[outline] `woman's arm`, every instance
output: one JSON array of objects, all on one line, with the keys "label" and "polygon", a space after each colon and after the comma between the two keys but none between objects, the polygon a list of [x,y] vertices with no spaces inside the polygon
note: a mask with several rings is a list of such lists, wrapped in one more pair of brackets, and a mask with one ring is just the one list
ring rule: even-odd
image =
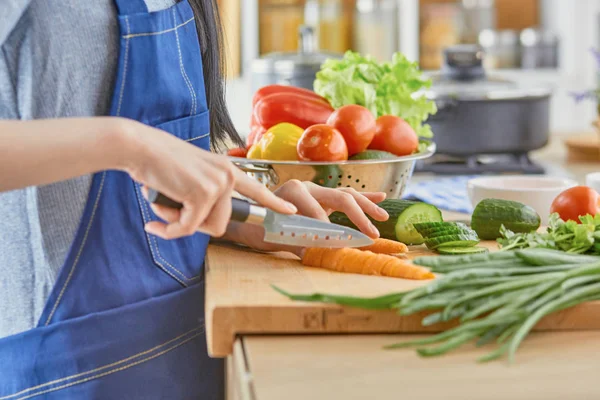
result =
[{"label": "woman's arm", "polygon": [[117,118],[98,118],[36,120],[32,121],[0,121],[0,192],[27,187],[47,184],[109,169],[125,169],[127,162],[127,154],[131,154],[133,135],[127,121]]},{"label": "woman's arm", "polygon": [[109,117],[94,117],[28,121],[0,121],[0,191],[22,188],[27,186],[47,184],[99,171],[113,169],[125,171],[135,180],[145,186],[152,187],[184,205],[177,219],[166,224],[159,222],[151,222],[145,227],[149,232],[167,239],[190,235],[198,230],[214,236],[220,236],[225,233],[231,214],[231,197],[234,190],[273,210],[285,213],[293,213],[298,210],[291,204],[280,198],[233,166],[226,157],[202,150],[163,131],[132,120]]}]

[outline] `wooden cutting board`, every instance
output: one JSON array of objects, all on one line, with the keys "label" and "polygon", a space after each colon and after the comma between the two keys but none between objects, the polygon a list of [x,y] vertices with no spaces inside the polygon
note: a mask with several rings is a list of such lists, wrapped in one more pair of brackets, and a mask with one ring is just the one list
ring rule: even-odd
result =
[{"label": "wooden cutting board", "polygon": [[[322,292],[332,294],[363,296],[374,296],[409,290],[426,284],[431,281],[415,281],[393,278],[331,272],[326,270],[302,266],[297,257],[287,253],[275,254],[263,254],[228,245],[211,245],[208,250],[206,280],[206,323],[209,354],[214,357],[223,357],[231,354],[234,340],[237,335],[258,334],[371,333],[400,333],[434,332],[447,328],[450,324],[440,324],[428,327],[420,326],[424,313],[401,317],[392,311],[377,311],[315,303],[293,302],[276,292],[270,285],[275,285],[294,293],[305,293]],[[600,330],[600,301],[585,304],[548,316],[537,325],[536,330]],[[409,251],[409,258],[433,254],[422,245]],[[481,243],[492,250],[496,248],[495,242]]]}]

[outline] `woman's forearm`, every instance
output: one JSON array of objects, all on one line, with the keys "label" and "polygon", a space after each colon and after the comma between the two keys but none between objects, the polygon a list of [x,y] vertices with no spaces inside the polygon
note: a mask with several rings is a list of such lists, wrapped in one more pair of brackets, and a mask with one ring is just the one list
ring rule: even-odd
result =
[{"label": "woman's forearm", "polygon": [[93,118],[70,118],[26,121],[0,120],[0,191],[5,191],[51,183],[109,169],[122,169],[126,163],[132,142],[128,128],[129,121],[123,119],[108,117],[97,117]]}]

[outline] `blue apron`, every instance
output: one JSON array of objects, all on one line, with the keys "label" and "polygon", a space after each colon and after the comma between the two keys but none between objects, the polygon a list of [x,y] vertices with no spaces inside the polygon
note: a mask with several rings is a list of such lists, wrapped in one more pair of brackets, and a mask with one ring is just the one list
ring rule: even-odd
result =
[{"label": "blue apron", "polygon": [[[0,340],[0,400],[30,399],[218,399],[223,397],[224,366],[222,361],[208,358],[204,326],[204,305],[203,262],[209,237],[201,234],[172,241],[162,240],[145,232],[144,223],[157,219],[142,195],[139,185],[126,174],[118,171],[106,171],[94,175],[89,196],[77,234],[38,324],[34,329]],[[120,56],[110,115],[134,119],[164,130],[200,148],[209,150],[209,117],[205,95],[201,54],[193,12],[187,0],[163,11],[149,13],[143,0],[116,0],[120,30]]]}]

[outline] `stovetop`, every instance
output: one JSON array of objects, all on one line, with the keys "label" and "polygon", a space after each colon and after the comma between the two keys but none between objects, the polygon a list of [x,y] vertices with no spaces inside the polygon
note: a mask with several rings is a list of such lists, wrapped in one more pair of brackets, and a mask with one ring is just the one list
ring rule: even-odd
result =
[{"label": "stovetop", "polygon": [[532,161],[527,153],[519,154],[478,155],[461,158],[459,157],[453,157],[441,154],[437,154],[425,160],[418,161],[415,166],[415,173],[433,173],[443,175],[477,174],[490,173],[512,173],[535,174],[543,174],[546,172],[544,167]]}]

